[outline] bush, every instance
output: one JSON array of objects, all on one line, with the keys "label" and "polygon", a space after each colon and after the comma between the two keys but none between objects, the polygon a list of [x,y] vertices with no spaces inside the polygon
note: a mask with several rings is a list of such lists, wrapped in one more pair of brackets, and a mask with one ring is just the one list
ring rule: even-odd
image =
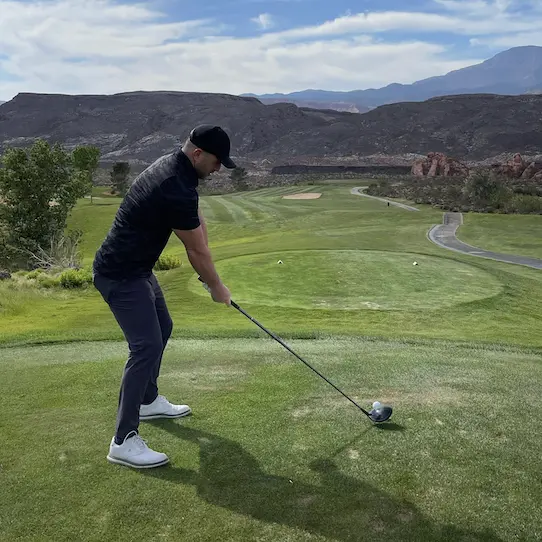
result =
[{"label": "bush", "polygon": [[43,270],[41,268],[37,268],[39,269],[36,269],[27,273],[26,276],[27,279],[35,279],[39,278],[39,276],[43,274]]},{"label": "bush", "polygon": [[505,211],[511,213],[530,214],[542,214],[542,198],[534,195],[529,195],[515,194],[508,203]]},{"label": "bush", "polygon": [[170,254],[162,254],[159,259],[155,265],[154,269],[157,271],[167,270],[175,268],[181,266],[181,261],[177,256]]},{"label": "bush", "polygon": [[79,288],[92,283],[92,274],[90,270],[84,269],[68,269],[60,274],[59,279],[61,286],[65,288]]},{"label": "bush", "polygon": [[49,247],[46,250],[40,247],[37,252],[31,255],[35,265],[39,266],[39,269],[45,269],[49,271],[61,271],[68,268],[79,268],[82,260],[82,255],[79,246],[83,233],[81,230],[74,230],[66,234],[52,236]]},{"label": "bush", "polygon": [[53,288],[61,286],[60,277],[51,276],[42,272],[38,277],[38,283],[40,287],[47,288]]}]

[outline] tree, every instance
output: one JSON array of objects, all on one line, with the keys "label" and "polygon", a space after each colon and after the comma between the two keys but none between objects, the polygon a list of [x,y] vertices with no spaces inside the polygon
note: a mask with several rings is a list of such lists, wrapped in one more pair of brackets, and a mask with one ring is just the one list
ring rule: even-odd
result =
[{"label": "tree", "polygon": [[0,207],[0,245],[3,249],[3,259],[8,261],[11,266],[29,266],[33,254],[50,247],[52,241],[63,236],[68,216],[78,199],[85,195],[88,187],[88,176],[84,171],[74,167],[73,155],[63,150],[59,144],[51,145],[43,140],[37,140],[30,149],[14,148],[7,150],[1,160],[3,166],[0,170],[0,196],[2,203]]},{"label": "tree", "polygon": [[75,169],[85,174],[87,186],[87,190],[86,194],[90,193],[91,205],[93,202],[92,196],[93,186],[93,177],[99,163],[100,151],[96,146],[77,146],[73,152],[73,164]]},{"label": "tree", "polygon": [[230,174],[230,178],[236,190],[241,191],[248,189],[248,185],[247,181],[248,175],[246,169],[242,167],[238,167],[233,169]]},{"label": "tree", "polygon": [[511,194],[509,189],[504,185],[503,180],[486,171],[472,172],[467,179],[463,188],[463,192],[470,204],[473,210],[483,210],[484,212],[502,208],[510,198]]},{"label": "tree", "polygon": [[125,195],[128,189],[128,178],[130,171],[130,166],[128,162],[116,162],[113,166],[111,173],[111,183],[112,187],[111,191],[113,194],[116,192],[122,197]]}]

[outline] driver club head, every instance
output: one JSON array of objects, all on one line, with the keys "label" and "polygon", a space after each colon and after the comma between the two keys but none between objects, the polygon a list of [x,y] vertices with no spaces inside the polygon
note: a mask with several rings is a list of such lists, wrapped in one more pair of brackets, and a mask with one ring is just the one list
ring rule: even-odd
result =
[{"label": "driver club head", "polygon": [[392,415],[393,410],[391,406],[382,406],[376,409],[373,408],[369,413],[369,418],[375,423],[382,423],[388,420]]}]

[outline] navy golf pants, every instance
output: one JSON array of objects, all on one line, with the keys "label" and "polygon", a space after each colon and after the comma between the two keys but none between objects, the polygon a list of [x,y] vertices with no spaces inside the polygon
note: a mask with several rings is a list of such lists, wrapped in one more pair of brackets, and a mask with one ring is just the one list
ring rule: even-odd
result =
[{"label": "navy golf pants", "polygon": [[138,431],[140,405],[153,403],[158,394],[157,380],[159,375],[163,352],[172,331],[172,323],[161,288],[154,274],[146,278],[131,279],[119,281],[95,274],[93,281],[94,285],[109,306],[125,337],[129,348],[129,356],[125,366],[120,388],[116,426],[115,440],[119,445],[131,431]]}]

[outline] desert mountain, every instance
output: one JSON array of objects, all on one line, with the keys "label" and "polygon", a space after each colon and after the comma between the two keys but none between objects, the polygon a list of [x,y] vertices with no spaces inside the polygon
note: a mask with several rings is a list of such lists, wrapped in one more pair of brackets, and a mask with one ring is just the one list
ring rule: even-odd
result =
[{"label": "desert mountain", "polygon": [[458,94],[487,93],[507,95],[515,95],[542,92],[542,47],[534,46],[524,46],[506,50],[481,63],[450,72],[446,75],[428,78],[408,85],[394,83],[381,88],[343,92],[337,92],[321,90],[307,90],[285,94],[249,95],[268,100],[288,102],[293,101],[317,101],[331,108],[333,103],[349,104],[361,110],[381,105],[406,101],[423,101],[433,97]]},{"label": "desert mountain", "polygon": [[289,104],[266,105],[254,98],[229,95],[165,91],[161,92],[134,92],[111,95],[55,95],[22,93],[0,107],[0,152],[7,146],[28,146],[37,138],[46,138],[69,147],[81,144],[93,144],[101,149],[104,162],[123,160],[146,164],[175,148],[198,123],[217,123],[223,126],[232,136],[233,155],[241,163],[258,163],[265,159],[274,165],[293,163],[319,164],[377,154],[396,155],[408,153],[426,154],[433,151],[441,151],[458,158],[470,160],[484,159],[503,153],[542,153],[542,131],[540,127],[542,112],[542,95],[503,96],[493,95],[466,95],[434,98],[424,102],[401,103],[382,106],[363,114],[302,108]]}]

